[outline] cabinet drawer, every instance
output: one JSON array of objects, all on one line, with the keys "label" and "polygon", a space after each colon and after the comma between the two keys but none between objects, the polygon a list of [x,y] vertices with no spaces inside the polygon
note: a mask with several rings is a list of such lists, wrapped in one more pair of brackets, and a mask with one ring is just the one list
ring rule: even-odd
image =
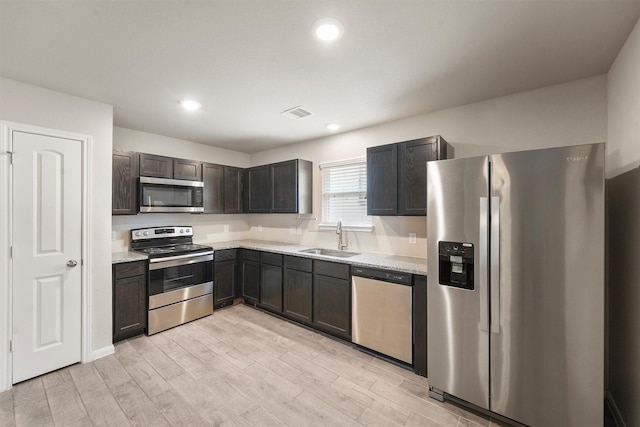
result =
[{"label": "cabinet drawer", "polygon": [[308,272],[312,272],[312,259],[292,256],[284,256],[284,264],[285,268]]},{"label": "cabinet drawer", "polygon": [[255,250],[251,250],[246,249],[242,250],[242,259],[244,260],[260,262],[260,252]]},{"label": "cabinet drawer", "polygon": [[276,266],[282,266],[283,260],[282,261],[283,256],[281,254],[277,254],[266,252],[261,252],[261,261],[262,263]]},{"label": "cabinet drawer", "polygon": [[314,273],[337,278],[344,279],[349,279],[350,273],[350,269],[349,265],[345,264],[324,261],[314,260]]},{"label": "cabinet drawer", "polygon": [[219,250],[215,251],[214,256],[214,260],[215,262],[231,260],[235,260],[237,256],[236,253],[236,249],[227,249],[225,250]]},{"label": "cabinet drawer", "polygon": [[117,280],[123,278],[131,277],[145,274],[147,269],[145,261],[137,261],[133,262],[129,262],[115,265],[115,279]]}]

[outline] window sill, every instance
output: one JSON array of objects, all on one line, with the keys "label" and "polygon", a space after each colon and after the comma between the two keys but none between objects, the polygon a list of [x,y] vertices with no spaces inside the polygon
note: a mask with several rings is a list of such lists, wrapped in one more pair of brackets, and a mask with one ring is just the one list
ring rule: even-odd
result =
[{"label": "window sill", "polygon": [[[372,232],[374,229],[374,225],[344,225],[343,223],[342,229],[346,231],[368,232]],[[322,223],[318,225],[318,231],[331,231],[336,232],[336,224],[324,224]]]}]

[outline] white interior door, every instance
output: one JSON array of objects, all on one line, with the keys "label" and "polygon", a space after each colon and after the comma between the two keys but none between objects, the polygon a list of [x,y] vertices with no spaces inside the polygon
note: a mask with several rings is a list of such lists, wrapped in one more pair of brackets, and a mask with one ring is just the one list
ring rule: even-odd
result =
[{"label": "white interior door", "polygon": [[12,285],[13,305],[13,384],[80,361],[81,357],[81,309],[82,281],[81,276],[82,141],[19,131],[12,132],[13,148],[13,198],[12,209],[13,281]]}]

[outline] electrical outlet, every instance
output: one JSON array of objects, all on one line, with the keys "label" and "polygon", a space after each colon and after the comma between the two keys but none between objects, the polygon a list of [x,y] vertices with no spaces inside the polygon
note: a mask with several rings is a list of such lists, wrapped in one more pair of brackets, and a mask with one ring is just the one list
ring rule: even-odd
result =
[{"label": "electrical outlet", "polygon": [[412,244],[416,244],[417,242],[417,240],[416,233],[409,233],[409,243]]},{"label": "electrical outlet", "polygon": [[297,227],[296,229],[296,233],[297,235],[301,235],[302,233],[301,227]]},{"label": "electrical outlet", "polygon": [[229,232],[229,226],[228,224],[224,224],[224,232],[227,233]]},{"label": "electrical outlet", "polygon": [[112,231],[112,241],[118,240],[117,239],[117,235],[116,231]]},{"label": "electrical outlet", "polygon": [[296,233],[296,228],[295,226],[291,226],[290,228],[289,226],[289,234],[291,234],[295,235]]},{"label": "electrical outlet", "polygon": [[258,228],[258,232],[262,232],[262,225],[259,225]]}]

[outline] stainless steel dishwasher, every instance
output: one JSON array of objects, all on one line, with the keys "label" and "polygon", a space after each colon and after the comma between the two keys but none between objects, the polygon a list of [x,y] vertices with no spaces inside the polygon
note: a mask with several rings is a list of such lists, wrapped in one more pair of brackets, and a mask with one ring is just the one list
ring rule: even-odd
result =
[{"label": "stainless steel dishwasher", "polygon": [[403,273],[358,267],[352,267],[352,341],[358,345],[409,364],[413,364],[412,317],[412,275],[408,273]]}]

